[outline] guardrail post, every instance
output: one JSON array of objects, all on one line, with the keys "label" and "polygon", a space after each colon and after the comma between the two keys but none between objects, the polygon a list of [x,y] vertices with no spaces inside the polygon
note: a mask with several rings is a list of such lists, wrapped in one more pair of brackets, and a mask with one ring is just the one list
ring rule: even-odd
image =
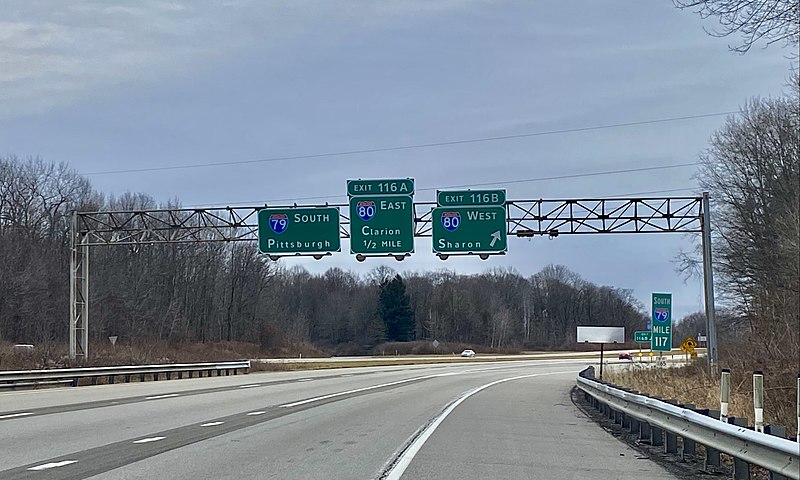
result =
[{"label": "guardrail post", "polygon": [[[735,480],[750,480],[750,468],[749,464],[735,457],[733,459],[733,475]],[[739,417],[730,417],[727,423],[742,427],[747,427],[747,418]]]},{"label": "guardrail post", "polygon": [[764,403],[764,399],[763,372],[759,371],[755,371],[753,374],[753,385],[755,424],[755,431],[762,433],[764,433],[763,409]]},{"label": "guardrail post", "polygon": [[797,421],[796,426],[797,436],[796,440],[800,445],[800,374],[798,374],[797,383]]},{"label": "guardrail post", "polygon": [[640,426],[640,421],[634,417],[628,416],[629,420],[629,431],[631,434],[639,432]]},{"label": "guardrail post", "polygon": [[145,373],[144,375],[143,373],[139,375],[140,379],[140,382],[144,382],[145,380]]},{"label": "guardrail post", "polygon": [[720,394],[720,413],[719,420],[723,422],[727,423],[730,391],[730,369],[722,369],[721,373]]},{"label": "guardrail post", "polygon": [[[712,471],[716,471],[720,466],[720,454],[719,450],[710,447],[706,445],[705,450],[704,469]],[[720,411],[707,409],[700,410],[697,410],[697,412],[719,420],[720,415]]]},{"label": "guardrail post", "polygon": [[[768,425],[765,429],[765,433],[778,437],[783,438],[787,438],[787,429],[785,426],[775,425]],[[769,472],[769,480],[787,480],[788,477],[772,472]]]},{"label": "guardrail post", "polygon": [[[664,430],[664,448],[665,453],[677,454],[677,435],[667,430]],[[664,400],[665,403],[667,403],[683,408],[676,400],[672,399]]]},{"label": "guardrail post", "polygon": [[180,381],[183,377],[183,372],[177,372],[178,376],[178,378]]},{"label": "guardrail post", "polygon": [[[682,446],[680,454],[683,459],[691,458],[693,459],[696,453],[696,442],[691,439],[686,437],[682,437]],[[683,407],[688,410],[695,410],[695,404],[684,404]]]},{"label": "guardrail post", "polygon": [[114,384],[115,382],[115,376],[113,375],[109,375],[108,378],[108,384]]},{"label": "guardrail post", "polygon": [[127,374],[128,375],[124,375],[124,379],[125,383],[130,383],[131,379],[131,375]]},{"label": "guardrail post", "polygon": [[639,438],[641,440],[649,440],[651,435],[651,427],[649,423],[645,421],[641,421],[640,423]]},{"label": "guardrail post", "polygon": [[664,444],[663,437],[663,430],[657,427],[651,426],[651,436],[650,441],[652,446],[661,446]]},{"label": "guardrail post", "polygon": [[173,372],[166,372],[166,380],[171,380],[171,375],[172,377],[171,373]]}]

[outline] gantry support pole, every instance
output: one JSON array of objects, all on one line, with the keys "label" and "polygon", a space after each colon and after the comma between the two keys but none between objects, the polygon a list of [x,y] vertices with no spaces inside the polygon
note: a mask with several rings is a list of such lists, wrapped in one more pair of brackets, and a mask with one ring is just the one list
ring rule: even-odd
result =
[{"label": "gantry support pole", "polygon": [[702,199],[702,243],[703,263],[705,302],[707,346],[707,354],[709,369],[709,373],[714,374],[717,366],[717,342],[714,293],[712,253],[711,240],[711,226],[709,193],[704,191]]},{"label": "gantry support pole", "polygon": [[88,302],[89,276],[89,253],[88,236],[79,234],[78,229],[77,212],[73,212],[72,216],[70,238],[70,313],[69,336],[69,359],[86,359],[88,355],[88,326],[89,306]]}]

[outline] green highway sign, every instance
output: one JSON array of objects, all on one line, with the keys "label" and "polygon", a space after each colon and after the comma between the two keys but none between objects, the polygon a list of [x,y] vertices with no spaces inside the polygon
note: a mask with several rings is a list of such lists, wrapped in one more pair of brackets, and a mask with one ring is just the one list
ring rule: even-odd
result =
[{"label": "green highway sign", "polygon": [[505,205],[506,199],[506,194],[505,190],[461,190],[457,191],[437,191],[437,202],[439,206],[501,206]]},{"label": "green highway sign", "polygon": [[414,180],[409,178],[407,179],[391,179],[369,180],[347,180],[347,191],[349,196],[378,195],[403,195],[412,196],[414,192]]},{"label": "green highway sign", "polygon": [[258,211],[258,222],[259,252],[267,254],[289,254],[335,252],[340,251],[339,209],[332,207],[323,208],[266,208]]},{"label": "green highway sign", "polygon": [[651,338],[651,350],[658,351],[671,351],[672,347],[672,317],[671,313],[672,307],[672,295],[667,293],[652,293],[652,315]]},{"label": "green highway sign", "polygon": [[349,203],[351,236],[350,241],[350,249],[352,254],[369,254],[373,255],[414,253],[414,209],[412,197],[408,195],[372,195],[370,196],[352,196]]},{"label": "green highway sign", "polygon": [[453,253],[501,253],[507,251],[506,218],[506,208],[501,206],[463,206],[459,207],[442,207],[434,208],[432,212],[432,225],[433,249],[434,253],[448,254]]},{"label": "green highway sign", "polygon": [[651,332],[649,331],[635,331],[634,334],[634,342],[639,343],[647,343],[651,342]]}]

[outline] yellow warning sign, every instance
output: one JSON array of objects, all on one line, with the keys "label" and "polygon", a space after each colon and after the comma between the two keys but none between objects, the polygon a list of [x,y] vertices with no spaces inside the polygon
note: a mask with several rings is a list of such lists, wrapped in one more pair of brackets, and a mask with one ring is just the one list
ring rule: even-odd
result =
[{"label": "yellow warning sign", "polygon": [[691,337],[687,337],[681,344],[680,346],[680,350],[686,353],[692,353],[697,346],[697,342],[692,338]]}]

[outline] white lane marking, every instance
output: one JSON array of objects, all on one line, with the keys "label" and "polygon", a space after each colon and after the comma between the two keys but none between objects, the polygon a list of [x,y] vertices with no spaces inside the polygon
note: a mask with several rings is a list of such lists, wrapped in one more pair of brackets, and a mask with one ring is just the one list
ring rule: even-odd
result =
[{"label": "white lane marking", "polygon": [[67,461],[56,462],[39,465],[34,467],[28,468],[29,471],[40,471],[64,466],[72,464],[77,463],[77,460],[65,460]]},{"label": "white lane marking", "polygon": [[498,384],[521,379],[549,375],[569,373],[573,373],[573,371],[564,371],[560,372],[552,372],[532,374],[518,376],[501,379],[475,388],[464,393],[459,397],[426,427],[400,456],[383,478],[387,480],[399,480],[413,459],[428,439],[435,431],[448,415],[464,401],[470,397],[483,390]]},{"label": "white lane marking", "polygon": [[161,395],[148,397],[144,398],[147,400],[151,400],[167,398],[176,397],[180,395],[178,394],[164,394],[166,395]]},{"label": "white lane marking", "polygon": [[224,423],[225,422],[219,421],[215,422],[211,422],[200,425],[202,427],[208,427],[220,425]]},{"label": "white lane marking", "polygon": [[280,405],[279,408],[288,408],[337,397],[341,396],[375,389],[383,387],[391,386],[406,383],[423,378],[429,378],[427,377],[417,377],[403,380],[356,389],[345,391],[335,393],[312,398],[296,402]]},{"label": "white lane marking", "polygon": [[10,414],[6,415],[2,415],[1,414],[0,419],[6,419],[22,417],[32,415],[35,413],[31,412],[24,412],[22,413]]},{"label": "white lane marking", "polygon": [[354,375],[352,374],[343,374],[339,376],[343,377],[350,377]]},{"label": "white lane marking", "polygon": [[257,412],[252,412],[246,414],[249,416],[254,416],[261,415],[267,413],[264,411],[255,411]]},{"label": "white lane marking", "polygon": [[260,384],[251,384],[249,385],[244,385],[237,387],[240,388],[251,388],[260,386]]},{"label": "white lane marking", "polygon": [[367,391],[390,386],[398,385],[411,382],[433,378],[438,378],[492,370],[503,367],[488,367],[452,372],[442,373],[410,378],[387,383],[370,386],[324,395],[286,404],[279,405],[279,408],[289,408],[345,395]]},{"label": "white lane marking", "polygon": [[296,381],[298,382],[307,382],[313,380],[310,378],[303,378],[305,379],[300,379]]},{"label": "white lane marking", "polygon": [[156,437],[151,437],[138,440],[133,442],[135,444],[140,444],[153,442],[162,440],[166,438],[167,437],[160,436]]}]

